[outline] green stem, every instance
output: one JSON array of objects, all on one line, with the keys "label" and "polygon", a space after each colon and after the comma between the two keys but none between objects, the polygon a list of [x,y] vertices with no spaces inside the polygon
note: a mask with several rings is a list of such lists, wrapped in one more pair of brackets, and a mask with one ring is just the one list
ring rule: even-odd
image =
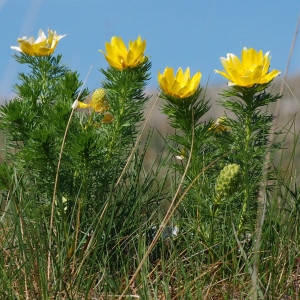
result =
[{"label": "green stem", "polygon": [[244,161],[243,173],[244,183],[244,196],[241,214],[238,229],[238,233],[241,229],[244,221],[244,217],[246,212],[250,197],[249,182],[248,162],[250,155],[249,150],[250,152],[250,143],[252,134],[251,125],[252,117],[253,115],[251,106],[249,104],[253,98],[253,97],[252,93],[251,95],[245,95],[243,96],[249,100],[250,101],[246,101],[247,105],[247,108],[245,109],[247,116],[246,114],[245,131],[245,140]]}]

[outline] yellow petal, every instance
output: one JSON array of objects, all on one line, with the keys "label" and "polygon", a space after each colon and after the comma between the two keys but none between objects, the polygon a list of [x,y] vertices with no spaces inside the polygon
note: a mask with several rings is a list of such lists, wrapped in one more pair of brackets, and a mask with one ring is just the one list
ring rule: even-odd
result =
[{"label": "yellow petal", "polygon": [[86,108],[90,108],[90,105],[87,104],[80,101],[78,101],[77,108],[82,108],[82,109]]},{"label": "yellow petal", "polygon": [[197,72],[192,78],[190,84],[190,85],[193,90],[197,89],[198,86],[201,80],[202,74],[199,72]]},{"label": "yellow petal", "polygon": [[33,47],[32,44],[27,41],[21,41],[20,43],[19,41],[20,48],[22,52],[32,56],[36,55],[35,54],[35,52]]},{"label": "yellow petal", "polygon": [[126,56],[127,56],[128,51],[126,46],[123,40],[119,37],[113,37],[112,40],[112,44],[116,50],[119,54],[125,57]]},{"label": "yellow petal", "polygon": [[186,83],[190,80],[190,69],[189,66],[183,74],[183,76],[182,80],[185,84]]}]

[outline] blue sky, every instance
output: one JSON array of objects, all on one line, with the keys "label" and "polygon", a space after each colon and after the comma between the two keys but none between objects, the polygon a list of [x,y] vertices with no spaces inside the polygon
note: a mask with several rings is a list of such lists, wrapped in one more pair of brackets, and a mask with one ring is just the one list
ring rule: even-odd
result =
[{"label": "blue sky", "polygon": [[[201,83],[205,85],[226,84],[226,80],[219,75],[214,73],[214,69],[223,69],[219,58],[230,52],[239,56],[241,51],[244,46],[271,52],[271,69],[285,70],[290,49],[300,12],[300,0],[262,0],[243,1],[233,0],[147,0],[10,0],[0,0],[0,26],[1,30],[0,57],[0,99],[11,97],[12,93],[12,87],[17,81],[17,73],[23,70],[12,58],[13,51],[10,46],[17,46],[17,37],[37,35],[40,28],[46,32],[49,27],[59,34],[68,34],[59,42],[55,54],[63,53],[63,62],[73,70],[78,70],[83,81],[91,65],[92,69],[86,85],[91,90],[101,86],[102,77],[98,68],[105,68],[107,64],[103,56],[98,50],[105,49],[105,42],[109,41],[113,35],[121,36],[126,44],[140,35],[147,41],[146,53],[152,62],[151,77],[148,88],[157,88],[157,71],[163,71],[166,66],[176,69],[190,67],[192,74],[198,71],[202,73]],[[300,73],[300,37],[298,36],[290,68],[290,76]]]}]

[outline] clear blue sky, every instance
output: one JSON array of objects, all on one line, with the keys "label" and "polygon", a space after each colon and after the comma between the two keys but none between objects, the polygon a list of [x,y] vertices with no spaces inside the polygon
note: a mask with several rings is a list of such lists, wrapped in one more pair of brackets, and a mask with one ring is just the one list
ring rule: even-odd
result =
[{"label": "clear blue sky", "polygon": [[[176,69],[190,67],[192,73],[200,71],[203,77],[201,81],[202,85],[226,84],[226,80],[219,75],[214,73],[214,69],[223,69],[219,59],[229,52],[239,55],[244,46],[271,52],[271,69],[280,69],[284,73],[291,45],[300,13],[300,0],[253,0],[249,1],[235,0],[147,0],[11,0],[0,0],[0,28],[1,32],[0,53],[0,99],[11,97],[12,87],[16,82],[18,72],[23,69],[11,58],[14,51],[10,49],[11,44],[17,46],[17,37],[32,36],[37,37],[38,30],[42,29],[46,32],[49,27],[59,33],[68,35],[59,42],[55,54],[63,53],[63,60],[70,68],[79,72],[83,81],[91,65],[93,66],[86,85],[91,90],[101,86],[101,75],[98,68],[105,68],[107,64],[103,56],[98,50],[105,48],[105,42],[110,40],[113,35],[121,36],[127,45],[130,39],[135,40],[139,34],[147,41],[146,53],[152,61],[152,78],[148,87],[156,89],[157,85],[157,71],[163,71],[166,66]],[[300,36],[298,36],[295,50],[290,68],[290,76],[300,73]]]}]

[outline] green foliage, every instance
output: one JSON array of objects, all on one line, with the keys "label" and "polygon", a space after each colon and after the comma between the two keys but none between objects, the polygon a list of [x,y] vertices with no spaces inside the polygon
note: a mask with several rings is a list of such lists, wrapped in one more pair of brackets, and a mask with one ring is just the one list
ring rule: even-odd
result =
[{"label": "green foliage", "polygon": [[[29,68],[28,73],[19,73],[19,82],[15,86],[16,98],[0,107],[0,127],[6,140],[6,157],[0,168],[1,209],[0,220],[0,299],[104,299],[129,295],[147,299],[232,299],[238,297],[249,300],[253,290],[267,298],[295,295],[290,283],[295,273],[295,260],[299,252],[299,183],[290,184],[290,174],[283,172],[270,161],[270,167],[266,168],[265,159],[279,147],[271,139],[271,128],[274,116],[268,112],[268,106],[280,98],[268,92],[270,84],[254,86],[250,88],[230,87],[222,93],[220,103],[224,110],[221,131],[212,120],[204,121],[210,108],[205,92],[200,86],[192,97],[181,100],[162,93],[162,112],[166,114],[174,132],[164,138],[164,147],[151,164],[146,160],[152,141],[153,130],[141,141],[144,107],[150,96],[146,95],[145,88],[150,77],[151,62],[147,59],[137,67],[120,70],[110,67],[99,71],[105,76],[101,86],[106,91],[108,111],[98,112],[92,109],[71,108],[75,100],[89,102],[89,91],[83,87],[78,74],[62,64],[62,56],[32,57],[21,53],[15,59]],[[267,179],[273,179],[264,191],[261,187]],[[112,116],[110,122],[103,122],[106,113]],[[254,279],[255,275],[259,277],[258,284]]]},{"label": "green foliage", "polygon": [[[225,124],[231,128],[230,133],[222,136],[219,142],[220,148],[226,153],[231,153],[226,158],[229,162],[238,164],[241,168],[242,179],[241,188],[244,194],[242,198],[243,207],[240,219],[239,229],[242,225],[246,227],[250,226],[253,230],[255,226],[258,198],[258,194],[262,178],[265,171],[265,158],[280,145],[270,143],[271,126],[275,116],[268,113],[268,105],[277,101],[281,97],[278,95],[272,96],[267,90],[271,83],[263,85],[255,85],[249,88],[234,86],[223,92],[220,104],[235,116],[232,118],[226,116]],[[223,136],[227,139],[222,139]]]}]

